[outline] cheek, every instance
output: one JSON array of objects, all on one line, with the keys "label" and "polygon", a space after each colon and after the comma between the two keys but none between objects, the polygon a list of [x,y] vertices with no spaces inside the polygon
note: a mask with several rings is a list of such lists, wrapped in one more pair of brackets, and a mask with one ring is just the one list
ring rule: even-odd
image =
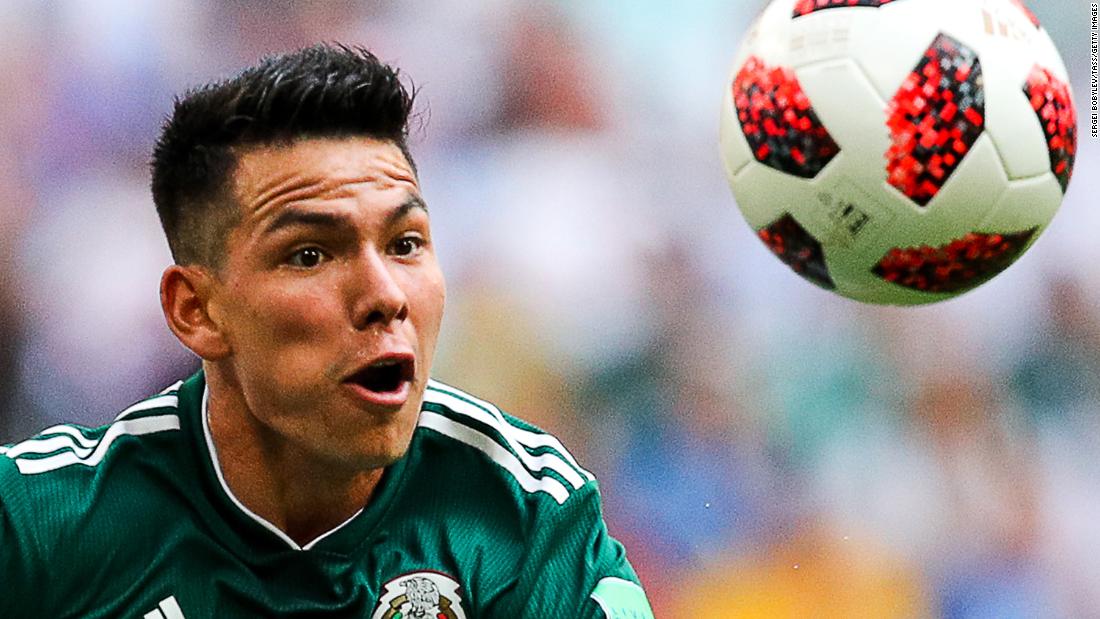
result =
[{"label": "cheek", "polygon": [[317,291],[281,285],[254,285],[244,292],[237,319],[234,350],[242,381],[249,383],[253,402],[257,407],[272,410],[295,410],[316,397],[319,375],[326,375],[332,370],[332,344],[336,338],[331,335],[335,300]]},{"label": "cheek", "polygon": [[442,273],[436,267],[429,275],[418,280],[409,298],[412,318],[421,339],[428,338],[428,344],[433,345],[439,330],[445,304],[446,291]]},{"label": "cheek", "polygon": [[243,326],[242,335],[247,338],[255,337],[263,349],[276,349],[299,342],[315,340],[326,324],[324,317],[332,312],[333,300],[313,290],[281,286],[253,286],[249,289],[241,291],[241,320],[237,323]]}]

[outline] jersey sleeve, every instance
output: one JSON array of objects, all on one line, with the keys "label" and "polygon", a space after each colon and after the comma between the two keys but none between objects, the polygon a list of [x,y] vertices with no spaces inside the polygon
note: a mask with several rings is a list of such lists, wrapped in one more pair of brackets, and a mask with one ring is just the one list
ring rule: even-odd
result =
[{"label": "jersey sleeve", "polygon": [[0,453],[0,584],[0,617],[18,619],[23,617],[42,616],[41,601],[49,590],[45,582],[40,547],[36,540],[36,532],[31,529],[34,525],[22,486],[19,477],[11,460]]},{"label": "jersey sleeve", "polygon": [[511,593],[503,602],[508,611],[498,616],[531,618],[558,617],[574,617],[580,619],[653,619],[652,610],[636,574],[627,559],[623,546],[609,534],[602,516],[599,494],[596,484],[593,480],[577,490],[561,505],[550,505],[539,512]]}]

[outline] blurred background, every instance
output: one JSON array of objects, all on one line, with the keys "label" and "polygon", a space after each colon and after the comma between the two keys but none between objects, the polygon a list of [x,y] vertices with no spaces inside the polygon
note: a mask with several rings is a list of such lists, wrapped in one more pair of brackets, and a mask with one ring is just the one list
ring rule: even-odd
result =
[{"label": "blurred background", "polygon": [[1078,0],[1028,1],[1063,53],[1077,97],[1080,138],[1076,170],[1059,216],[1032,250],[1000,277],[955,301],[914,309],[866,307],[823,292],[793,275],[756,240],[737,212],[717,154],[718,109],[739,38],[764,2],[623,0],[591,2],[420,0],[294,2],[286,0],[0,0],[0,260],[0,444],[61,420],[98,424],[199,366],[162,324],[157,279],[170,260],[149,195],[147,161],[174,93],[254,63],[261,55],[324,40],[363,44],[402,69],[419,88],[419,117],[412,139],[450,293],[436,375],[557,433],[600,479],[608,527],[625,543],[660,618],[791,617],[1100,617],[1100,258],[1096,140],[1088,138],[1088,3]]}]

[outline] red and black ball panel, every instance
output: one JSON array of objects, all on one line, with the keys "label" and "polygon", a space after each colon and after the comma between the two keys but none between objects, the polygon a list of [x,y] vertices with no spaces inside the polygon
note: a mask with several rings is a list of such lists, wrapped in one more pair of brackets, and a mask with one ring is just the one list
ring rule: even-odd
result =
[{"label": "red and black ball panel", "polygon": [[953,293],[968,290],[977,286],[1001,272],[1016,260],[1038,229],[1034,228],[1023,232],[1007,234],[970,233],[945,245],[938,247],[925,246],[891,249],[871,271],[886,281],[914,290],[935,293]]},{"label": "red and black ball panel", "polygon": [[770,66],[754,55],[744,63],[734,79],[732,87],[733,100],[741,127],[757,161],[775,169],[804,178],[813,178],[840,150],[815,113],[793,70],[784,67]]},{"label": "red and black ball panel", "polygon": [[943,186],[982,132],[984,125],[984,92],[980,61],[975,52],[958,41],[941,33],[935,39],[888,104],[887,121],[892,143],[886,154],[888,182],[920,206],[926,206]]},{"label": "red and black ball panel", "polygon": [[1039,119],[1046,137],[1050,160],[1051,170],[1058,179],[1064,193],[1071,177],[1077,144],[1076,113],[1068,85],[1056,77],[1048,70],[1037,65],[1032,68],[1023,89]]},{"label": "red and black ball panel", "polygon": [[798,274],[813,283],[827,290],[835,290],[835,285],[828,271],[821,244],[789,214],[785,214],[780,218],[757,232],[758,236],[776,256]]},{"label": "red and black ball panel", "polygon": [[1026,5],[1022,0],[1011,0],[1011,2],[1019,8],[1027,17],[1036,28],[1040,28],[1040,23],[1037,17]]},{"label": "red and black ball panel", "polygon": [[888,4],[897,0],[799,0],[795,5],[791,18],[796,18],[826,9],[839,8],[856,6],[869,7],[877,7]]}]

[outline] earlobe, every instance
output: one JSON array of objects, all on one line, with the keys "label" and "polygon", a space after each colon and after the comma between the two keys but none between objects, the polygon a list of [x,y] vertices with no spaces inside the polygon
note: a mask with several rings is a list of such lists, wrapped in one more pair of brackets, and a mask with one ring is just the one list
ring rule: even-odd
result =
[{"label": "earlobe", "polygon": [[160,288],[162,310],[169,327],[182,344],[204,360],[211,361],[221,359],[229,355],[230,351],[226,335],[216,320],[211,316],[210,303],[212,299],[213,283],[211,276],[202,267],[171,265],[163,272]]}]

